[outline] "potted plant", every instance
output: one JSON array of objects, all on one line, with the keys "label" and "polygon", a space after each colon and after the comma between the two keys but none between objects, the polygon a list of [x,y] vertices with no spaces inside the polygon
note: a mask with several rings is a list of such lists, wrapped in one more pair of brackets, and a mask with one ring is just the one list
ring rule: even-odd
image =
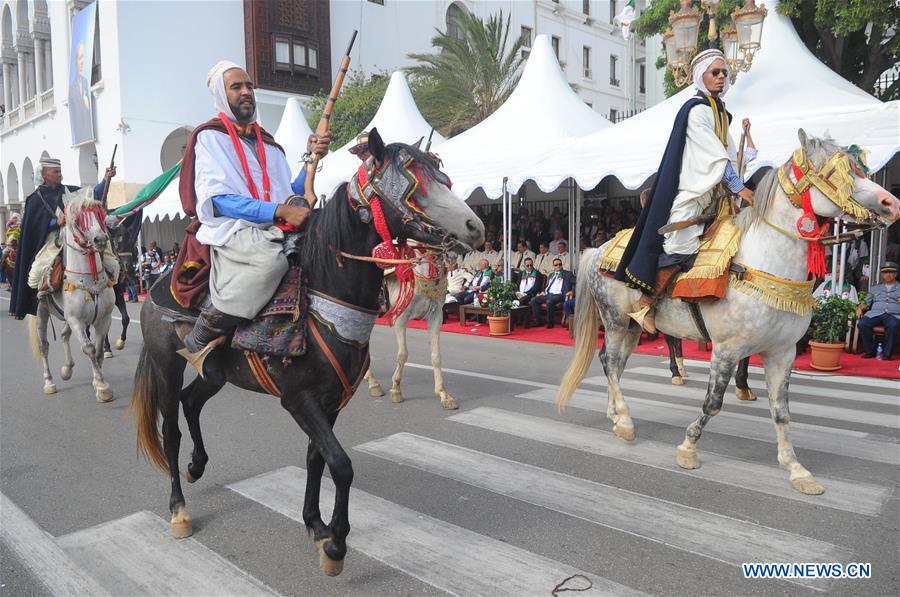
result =
[{"label": "potted plant", "polygon": [[483,306],[489,310],[490,314],[487,318],[490,330],[490,335],[508,335],[510,331],[510,313],[515,299],[516,285],[510,281],[502,282],[495,278],[491,282],[484,294]]},{"label": "potted plant", "polygon": [[856,311],[856,307],[852,302],[837,295],[832,295],[819,301],[813,310],[811,324],[810,344],[812,355],[810,366],[817,370],[832,371],[840,368],[840,358],[843,351],[849,321]]}]

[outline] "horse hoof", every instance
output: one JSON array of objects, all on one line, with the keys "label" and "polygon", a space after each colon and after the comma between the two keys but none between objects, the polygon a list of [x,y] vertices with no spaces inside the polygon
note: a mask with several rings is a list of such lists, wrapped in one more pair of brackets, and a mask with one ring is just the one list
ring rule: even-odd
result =
[{"label": "horse hoof", "polygon": [[192,522],[184,507],[181,507],[177,512],[172,515],[170,526],[171,526],[171,533],[174,538],[179,539],[190,537],[193,533],[192,526]]},{"label": "horse hoof", "polygon": [[394,403],[400,403],[404,401],[404,399],[401,392],[392,390],[391,393],[391,401]]},{"label": "horse hoof", "polygon": [[44,385],[43,389],[43,393],[46,395],[51,395],[56,393],[57,389],[56,385],[52,383],[49,383]]},{"label": "horse hoof", "polygon": [[613,425],[613,433],[620,438],[627,441],[633,441],[635,438],[635,430],[633,424],[624,424],[619,422]]},{"label": "horse hoof", "polygon": [[189,483],[194,483],[199,479],[193,475],[190,470],[190,467],[186,467],[184,471],[183,472],[183,478]]},{"label": "horse hoof", "polygon": [[671,379],[671,383],[674,385],[684,385],[684,380],[683,382],[682,376],[673,376]]},{"label": "horse hoof", "polygon": [[64,381],[68,381],[71,377],[73,372],[72,367],[64,366],[60,369],[60,376]]},{"label": "horse hoof", "polygon": [[104,354],[104,359],[109,359],[113,358],[114,354],[110,351],[105,351]]},{"label": "horse hoof", "polygon": [[342,572],[344,564],[344,560],[335,560],[329,557],[325,550],[325,545],[332,540],[330,539],[320,539],[315,542],[319,555],[319,562],[320,568],[325,575],[332,577],[338,576]]},{"label": "horse hoof", "polygon": [[698,457],[696,451],[679,446],[676,452],[676,461],[679,467],[690,470],[696,469],[700,467],[700,462]]},{"label": "horse hoof", "polygon": [[380,385],[378,385],[369,387],[369,395],[372,397],[382,397],[385,395]]},{"label": "horse hoof", "polygon": [[817,481],[812,475],[807,473],[808,474],[802,476],[791,478],[790,482],[793,488],[799,492],[808,495],[822,495],[825,491],[824,487],[820,484]]},{"label": "horse hoof", "polygon": [[111,389],[107,386],[104,388],[97,388],[96,393],[96,398],[98,402],[105,403],[113,400],[113,393]]},{"label": "horse hoof", "polygon": [[444,410],[456,410],[460,407],[457,402],[454,398],[448,396],[441,400],[441,405]]},{"label": "horse hoof", "polygon": [[120,338],[120,339],[116,340],[115,344],[115,348],[116,350],[120,350],[124,349],[125,345],[125,341]]},{"label": "horse hoof", "polygon": [[739,400],[746,401],[755,401],[757,398],[753,391],[749,388],[745,389],[738,388],[736,391],[736,395]]}]

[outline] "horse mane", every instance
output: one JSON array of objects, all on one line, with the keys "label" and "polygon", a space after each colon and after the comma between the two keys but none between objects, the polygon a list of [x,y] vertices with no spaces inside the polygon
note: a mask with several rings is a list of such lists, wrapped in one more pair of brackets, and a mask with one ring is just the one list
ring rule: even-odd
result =
[{"label": "horse mane", "polygon": [[335,256],[342,250],[347,250],[349,243],[360,235],[353,225],[358,219],[352,209],[347,193],[347,184],[342,184],[320,209],[313,209],[306,227],[307,232],[301,253],[301,261],[303,268],[310,272],[314,270],[327,270],[335,261]]},{"label": "horse mane", "polygon": [[102,207],[101,202],[93,198],[93,189],[89,187],[81,189],[72,193],[73,198],[66,204],[66,208],[69,213],[76,213],[86,209],[90,209],[98,206]]},{"label": "horse mane", "polygon": [[746,232],[749,228],[763,220],[778,191],[778,184],[777,169],[773,168],[768,171],[762,178],[757,186],[754,196],[754,205],[743,210],[736,216],[734,222],[742,232]]}]

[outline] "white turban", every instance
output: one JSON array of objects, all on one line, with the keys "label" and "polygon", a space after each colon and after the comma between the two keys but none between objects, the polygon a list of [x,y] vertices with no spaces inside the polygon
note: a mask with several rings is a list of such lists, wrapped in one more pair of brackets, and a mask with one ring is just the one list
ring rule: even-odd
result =
[{"label": "white turban", "polygon": [[[711,64],[717,60],[721,60],[725,65],[725,69],[729,68],[723,52],[717,49],[708,49],[696,55],[691,62],[693,81],[694,84],[703,94],[710,95],[709,91],[706,87],[703,81],[703,76]],[[729,76],[726,76],[724,86],[720,96],[724,96],[729,90],[731,85]]]},{"label": "white turban", "polygon": [[[210,92],[214,98],[214,106],[216,113],[223,112],[233,120],[238,121],[228,102],[224,84],[224,73],[229,70],[235,68],[242,69],[243,67],[231,61],[223,60],[214,65],[207,75],[207,85]],[[255,122],[257,119],[257,114],[255,110],[250,122]]]}]

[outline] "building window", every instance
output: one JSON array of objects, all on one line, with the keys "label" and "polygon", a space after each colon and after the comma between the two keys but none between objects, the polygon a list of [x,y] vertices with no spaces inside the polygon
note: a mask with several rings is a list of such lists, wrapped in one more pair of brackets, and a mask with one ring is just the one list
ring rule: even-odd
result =
[{"label": "building window", "polygon": [[610,54],[610,85],[617,88],[620,84],[616,74],[618,57]]},{"label": "building window", "polygon": [[591,48],[584,45],[583,50],[583,78],[590,80],[592,79],[591,60]]},{"label": "building window", "polygon": [[448,8],[446,15],[447,36],[454,38],[464,40],[464,34],[460,28],[459,24],[464,16],[464,11],[456,4],[451,4]]},{"label": "building window", "polygon": [[273,35],[274,67],[275,71],[282,71],[294,74],[302,73],[317,76],[318,70],[317,49],[304,41],[281,35]]},{"label": "building window", "polygon": [[552,36],[551,41],[552,47],[557,58],[559,61],[560,55],[560,38],[556,36]]},{"label": "building window", "polygon": [[521,37],[523,45],[521,51],[521,57],[526,60],[530,54],[530,49],[532,45],[533,31],[531,27],[521,26]]},{"label": "building window", "polygon": [[617,0],[610,0],[610,9],[609,20],[610,24],[614,24],[614,20],[618,13],[617,10]]},{"label": "building window", "polygon": [[613,108],[610,108],[609,113],[609,120],[614,123],[616,123],[618,119],[618,110]]},{"label": "building window", "polygon": [[646,93],[646,85],[645,81],[646,69],[646,64],[640,64],[639,69],[639,93]]},{"label": "building window", "polygon": [[590,15],[590,0],[583,0],[583,14],[588,15]]}]

